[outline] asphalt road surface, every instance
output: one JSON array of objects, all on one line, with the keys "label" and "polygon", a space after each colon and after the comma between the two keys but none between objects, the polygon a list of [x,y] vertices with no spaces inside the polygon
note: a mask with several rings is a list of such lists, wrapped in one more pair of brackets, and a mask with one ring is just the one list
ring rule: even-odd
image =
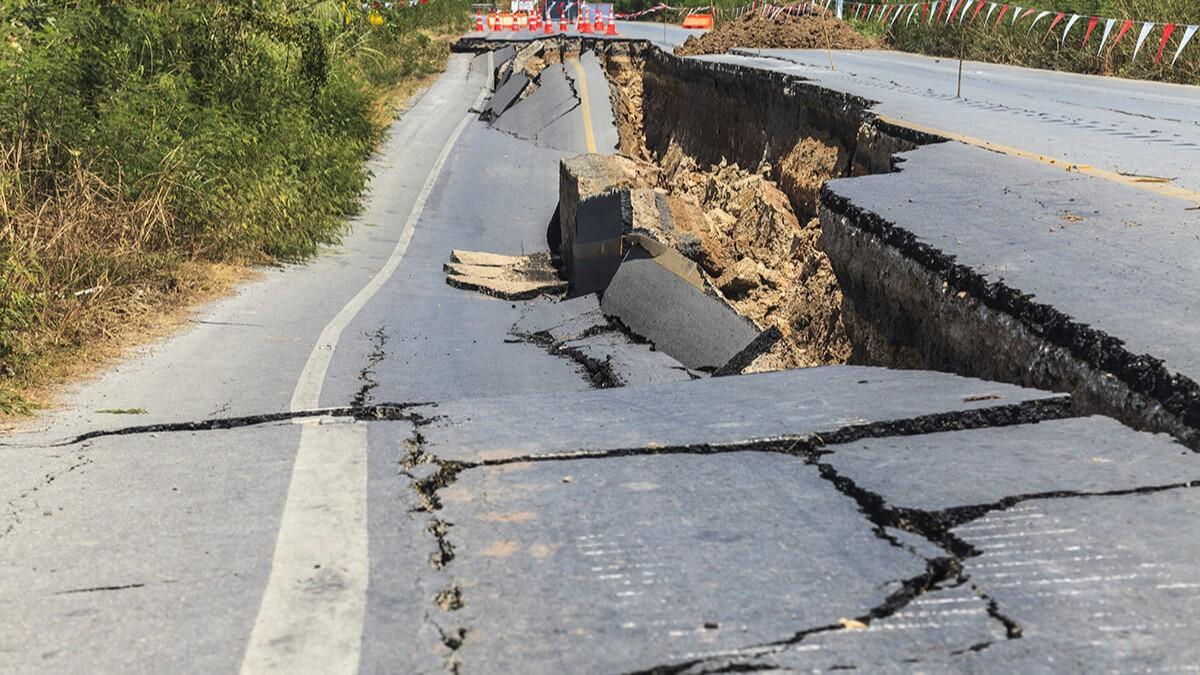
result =
[{"label": "asphalt road surface", "polygon": [[[0,441],[0,671],[602,672],[860,668],[895,671],[1189,670],[1200,664],[1200,602],[1198,457],[1166,436],[1137,432],[1105,417],[1074,417],[1064,395],[942,373],[845,366],[694,380],[682,369],[657,363],[661,378],[597,390],[577,362],[515,335],[513,326],[546,320],[547,304],[503,301],[447,287],[441,267],[455,248],[518,254],[542,251],[558,197],[560,159],[617,143],[602,71],[592,54],[549,67],[538,90],[491,124],[478,117],[491,95],[491,57],[455,54],[445,74],[396,121],[376,159],[370,200],[343,243],[309,264],[262,270],[235,295],[204,308],[189,327],[70,392],[62,406]],[[913,151],[907,172],[835,182],[833,189],[897,218],[979,266],[1195,373],[1196,216],[1179,199],[1100,175],[1078,175],[1038,160],[957,144]],[[945,65],[908,57],[839,54],[836,74],[803,53],[724,58],[803,72],[825,84],[879,100],[885,114],[1111,170],[1177,177],[1179,186],[1195,189],[1196,90],[981,67],[966,89],[975,105],[946,97]],[[1067,210],[1087,208],[1086,225],[1029,241],[984,230],[1000,209],[1034,233]],[[624,36],[654,39],[661,26],[621,24]],[[1106,132],[1119,118],[1134,137]],[[1065,80],[1091,98],[1067,96]]]}]

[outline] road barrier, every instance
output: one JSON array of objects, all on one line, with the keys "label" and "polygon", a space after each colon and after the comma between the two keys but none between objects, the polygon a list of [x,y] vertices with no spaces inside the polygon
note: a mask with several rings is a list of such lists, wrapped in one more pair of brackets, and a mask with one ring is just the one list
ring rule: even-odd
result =
[{"label": "road barrier", "polygon": [[714,23],[714,18],[712,14],[692,14],[685,17],[681,25],[686,29],[699,29],[712,30]]}]

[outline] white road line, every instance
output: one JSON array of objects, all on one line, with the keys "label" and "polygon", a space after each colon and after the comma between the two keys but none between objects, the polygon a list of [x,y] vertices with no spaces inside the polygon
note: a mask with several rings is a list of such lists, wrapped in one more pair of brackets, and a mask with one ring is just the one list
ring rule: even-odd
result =
[{"label": "white road line", "polygon": [[[325,418],[304,423],[275,547],[269,578],[241,667],[241,673],[286,672],[354,673],[358,671],[369,575],[369,546],[367,524],[367,426],[353,421]],[[395,272],[405,254],[431,192],[455,144],[476,113],[468,111],[447,139],[412,207],[399,238],[387,262],[322,331],[304,367],[290,403],[293,411],[317,408],[325,376],[343,330]],[[479,109],[488,91],[485,83],[472,108]],[[488,68],[492,70],[492,56],[488,54]]]},{"label": "white road line", "polygon": [[242,665],[242,673],[287,672],[357,673],[369,567],[367,527],[367,424],[324,418],[321,422],[304,424],[275,550],[270,576]]}]

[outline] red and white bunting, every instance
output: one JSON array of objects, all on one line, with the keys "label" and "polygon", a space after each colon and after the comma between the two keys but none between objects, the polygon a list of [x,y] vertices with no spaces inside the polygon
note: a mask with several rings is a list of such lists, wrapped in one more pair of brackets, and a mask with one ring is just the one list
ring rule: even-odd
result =
[{"label": "red and white bunting", "polygon": [[1144,24],[1139,34],[1133,55],[1132,60],[1136,61],[1137,56],[1145,41],[1148,36],[1153,29],[1155,25],[1153,22],[1147,21]]}]

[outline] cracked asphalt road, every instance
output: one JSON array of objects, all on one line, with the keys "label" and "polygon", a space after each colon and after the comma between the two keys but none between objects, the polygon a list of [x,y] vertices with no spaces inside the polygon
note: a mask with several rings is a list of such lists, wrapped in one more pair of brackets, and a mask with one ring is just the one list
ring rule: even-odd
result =
[{"label": "cracked asphalt road", "polygon": [[[310,265],[265,271],[236,296],[213,304],[189,331],[138,353],[128,363],[79,389],[27,431],[0,439],[0,671],[50,671],[681,672],[854,668],[909,671],[1180,670],[1197,666],[1200,580],[1194,531],[1200,509],[1198,457],[1168,437],[1133,431],[1105,417],[1075,417],[1068,396],[948,374],[846,366],[695,380],[660,362],[662,377],[596,390],[589,369],[533,340],[513,338],[533,304],[500,301],[446,287],[440,269],[452,247],[520,254],[540,250],[557,197],[557,159],[585,151],[576,88],[551,84],[501,131],[470,112],[487,86],[487,57],[453,56],[448,70],[394,127],[378,159],[371,201],[344,244]],[[591,96],[597,144],[615,142],[606,98]],[[327,363],[308,407],[292,408],[313,362]],[[143,406],[143,416],[114,419],[98,409]],[[378,286],[342,324],[346,308],[379,278]]]}]

